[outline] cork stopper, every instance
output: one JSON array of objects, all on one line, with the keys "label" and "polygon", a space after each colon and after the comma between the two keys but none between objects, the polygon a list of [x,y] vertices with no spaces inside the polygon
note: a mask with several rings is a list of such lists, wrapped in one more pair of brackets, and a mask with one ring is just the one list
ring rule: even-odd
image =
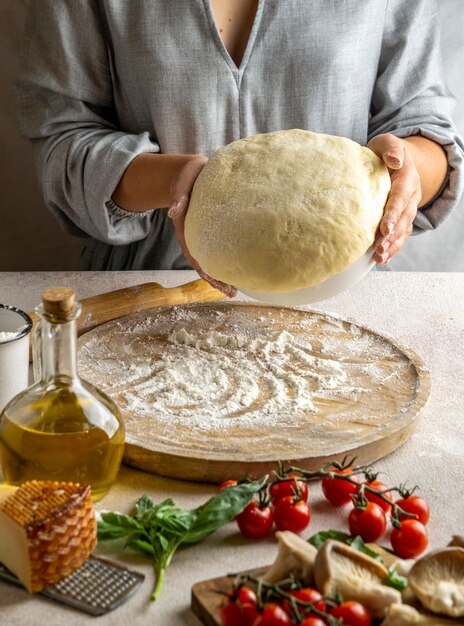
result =
[{"label": "cork stopper", "polygon": [[72,288],[58,287],[56,288],[49,288],[42,293],[43,309],[58,319],[65,319],[70,314],[73,309],[75,300],[75,293]]}]

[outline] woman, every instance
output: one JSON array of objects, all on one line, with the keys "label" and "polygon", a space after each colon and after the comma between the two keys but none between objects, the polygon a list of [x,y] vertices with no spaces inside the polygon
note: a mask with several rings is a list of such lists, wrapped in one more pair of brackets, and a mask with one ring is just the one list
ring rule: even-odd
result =
[{"label": "woman", "polygon": [[[451,100],[441,81],[437,8],[435,0],[170,0],[87,0],[31,1],[23,68],[15,87],[22,130],[35,144],[45,199],[66,230],[78,236],[89,237],[82,259],[85,269],[179,269],[194,264],[183,241],[183,222],[190,190],[208,155],[225,144],[245,136],[287,128],[299,128],[348,137],[375,150],[391,170],[392,190],[375,244],[377,263],[384,264],[399,250],[411,233],[435,228],[458,201],[463,185],[461,173],[463,147],[450,119]],[[175,240],[174,226],[187,259]],[[230,286],[214,283],[230,295]]]}]

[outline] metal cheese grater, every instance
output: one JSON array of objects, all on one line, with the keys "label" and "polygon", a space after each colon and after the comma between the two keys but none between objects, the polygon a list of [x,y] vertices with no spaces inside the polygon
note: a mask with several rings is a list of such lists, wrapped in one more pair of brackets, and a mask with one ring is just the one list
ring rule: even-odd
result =
[{"label": "metal cheese grater", "polygon": [[[55,585],[39,593],[40,594],[98,617],[114,609],[127,600],[136,590],[143,581],[146,576],[137,572],[132,571],[101,558],[89,557],[78,569]],[[19,579],[0,563],[0,579],[23,587]]]}]

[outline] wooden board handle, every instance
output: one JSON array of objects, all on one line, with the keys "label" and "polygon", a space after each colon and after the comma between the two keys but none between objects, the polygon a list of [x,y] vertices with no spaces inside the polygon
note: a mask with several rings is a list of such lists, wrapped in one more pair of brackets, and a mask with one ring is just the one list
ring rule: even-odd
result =
[{"label": "wooden board handle", "polygon": [[[82,307],[82,312],[77,321],[78,335],[82,334],[101,324],[132,313],[159,306],[168,306],[198,302],[216,301],[226,297],[223,293],[215,289],[207,282],[202,279],[196,280],[179,286],[168,288],[156,283],[147,283],[108,292],[80,300]],[[39,318],[36,313],[31,311],[30,315],[35,325]]]}]

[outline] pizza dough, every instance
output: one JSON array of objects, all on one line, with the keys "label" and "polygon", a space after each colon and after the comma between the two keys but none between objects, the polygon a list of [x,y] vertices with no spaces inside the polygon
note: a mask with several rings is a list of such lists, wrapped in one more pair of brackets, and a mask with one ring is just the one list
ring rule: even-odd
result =
[{"label": "pizza dough", "polygon": [[386,166],[372,151],[348,139],[300,130],[288,130],[252,136],[232,143],[217,151],[205,165],[194,186],[185,222],[185,239],[190,252],[205,271],[215,278],[244,289],[273,292],[288,292],[318,284],[334,274],[345,269],[363,255],[373,243],[390,188],[390,178]]}]

